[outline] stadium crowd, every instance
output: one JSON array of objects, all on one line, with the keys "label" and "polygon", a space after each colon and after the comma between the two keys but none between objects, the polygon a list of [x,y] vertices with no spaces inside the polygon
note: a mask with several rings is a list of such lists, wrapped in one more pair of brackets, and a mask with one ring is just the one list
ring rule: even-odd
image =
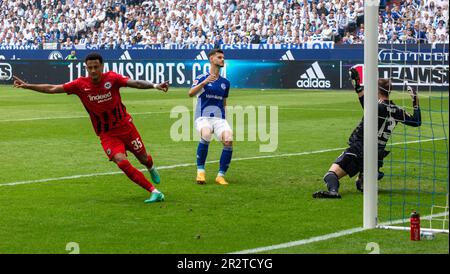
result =
[{"label": "stadium crowd", "polygon": [[[29,48],[42,48],[45,43],[59,43],[62,49],[68,49],[84,47],[108,49],[129,47],[134,45],[175,44],[282,44],[318,41],[333,41],[340,44],[358,44],[364,42],[364,27],[363,0],[286,0],[282,1],[264,0],[173,0],[135,1],[65,0],[0,0],[0,48],[18,48],[25,46]],[[449,43],[448,10],[448,0],[380,0],[379,37],[380,43]]]}]

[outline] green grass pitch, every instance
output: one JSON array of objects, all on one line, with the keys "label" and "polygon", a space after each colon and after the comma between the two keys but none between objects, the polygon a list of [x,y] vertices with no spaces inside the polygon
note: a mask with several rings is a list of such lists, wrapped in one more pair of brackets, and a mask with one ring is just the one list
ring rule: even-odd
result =
[{"label": "green grass pitch", "polygon": [[[0,85],[0,145],[2,153],[0,164],[0,253],[68,253],[65,246],[72,241],[78,243],[80,253],[228,253],[280,244],[329,234],[362,226],[363,214],[363,196],[355,190],[354,180],[347,177],[341,181],[342,200],[314,200],[311,195],[314,191],[325,188],[321,178],[345,146],[348,138],[363,114],[355,93],[348,91],[333,92],[288,90],[231,90],[228,104],[246,106],[278,106],[278,144],[275,152],[260,152],[261,141],[238,141],[234,143],[233,161],[227,174],[230,185],[224,188],[213,183],[219,163],[215,162],[206,165],[208,184],[201,186],[195,183],[195,157],[197,140],[174,142],[170,136],[170,128],[177,119],[169,117],[174,106],[185,106],[192,110],[192,98],[187,97],[187,89],[172,89],[166,95],[160,92],[124,89],[122,95],[124,103],[131,114],[146,146],[160,170],[162,181],[158,188],[166,194],[166,202],[155,204],[143,204],[149,194],[133,183],[112,163],[107,160],[84,109],[76,96],[41,94]],[[369,242],[378,242],[381,253],[449,253],[449,234],[440,234],[432,241],[410,242],[408,232],[377,230],[369,230],[337,238],[287,248],[265,251],[268,253],[369,253],[366,247]],[[390,215],[389,202],[395,211],[391,217],[402,218],[411,206],[398,206],[385,190],[391,187],[402,189],[415,188],[415,184],[400,178],[386,177],[381,186],[379,215],[383,222]],[[448,136],[448,96],[444,100],[445,113],[424,114],[424,120],[446,121],[447,128],[435,133],[425,126],[421,130],[422,136]],[[408,144],[412,148],[445,150],[449,140]],[[212,141],[207,161],[214,161],[220,158],[221,144]],[[402,142],[416,139],[417,129],[407,129],[411,136],[403,137],[401,127],[392,142]],[[421,190],[445,192],[445,183],[433,186],[425,179],[421,181]],[[419,199],[442,204],[444,200],[440,195],[432,197],[424,192]],[[425,94],[420,96],[422,104],[440,105]],[[395,94],[394,99],[409,106],[409,99],[401,94]],[[405,159],[404,151],[393,150],[393,159]],[[393,160],[392,166],[397,174],[402,174],[403,166]],[[431,153],[421,153],[422,162],[433,162]],[[418,176],[426,177],[434,171],[426,166]],[[448,155],[436,163],[448,167]],[[447,175],[440,168],[435,175],[445,180]],[[403,196],[411,195],[413,203],[418,195],[404,190]],[[136,167],[143,168],[130,153],[130,158]],[[408,151],[407,159],[413,161],[417,155]],[[422,208],[422,215],[428,215],[429,208]],[[64,179],[48,179],[75,176]],[[24,184],[5,185],[19,182]]]}]

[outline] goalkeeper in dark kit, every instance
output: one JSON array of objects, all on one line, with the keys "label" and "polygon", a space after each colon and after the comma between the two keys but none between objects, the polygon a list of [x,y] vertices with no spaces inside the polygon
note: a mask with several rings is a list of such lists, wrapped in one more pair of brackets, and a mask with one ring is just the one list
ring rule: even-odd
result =
[{"label": "goalkeeper in dark kit", "polygon": [[[412,103],[414,111],[412,115],[407,112],[399,106],[395,105],[393,101],[389,99],[390,93],[392,89],[392,82],[388,79],[379,79],[378,82],[378,181],[385,175],[380,170],[383,164],[383,159],[390,153],[384,149],[395,127],[399,122],[412,127],[419,127],[421,124],[421,115],[417,93],[418,92],[408,85],[407,89],[412,99]],[[341,198],[339,191],[339,179],[347,175],[352,177],[358,174],[356,182],[356,186],[359,191],[363,192],[363,142],[364,136],[363,132],[364,122],[364,116],[352,133],[348,141],[349,147],[337,158],[323,178],[328,190],[323,191],[318,191],[313,194],[313,198]],[[364,90],[360,83],[361,80],[358,72],[354,67],[349,70],[350,79],[360,102],[361,106],[364,108]]]}]

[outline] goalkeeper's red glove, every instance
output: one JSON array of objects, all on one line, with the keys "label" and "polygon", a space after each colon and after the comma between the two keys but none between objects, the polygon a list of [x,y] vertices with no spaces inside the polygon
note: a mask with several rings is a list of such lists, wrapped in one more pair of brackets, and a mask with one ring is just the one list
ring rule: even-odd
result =
[{"label": "goalkeeper's red glove", "polygon": [[349,74],[351,82],[356,92],[356,93],[360,93],[362,90],[363,92],[363,88],[364,87],[360,86],[360,77],[358,71],[354,68],[353,67],[349,70]]}]

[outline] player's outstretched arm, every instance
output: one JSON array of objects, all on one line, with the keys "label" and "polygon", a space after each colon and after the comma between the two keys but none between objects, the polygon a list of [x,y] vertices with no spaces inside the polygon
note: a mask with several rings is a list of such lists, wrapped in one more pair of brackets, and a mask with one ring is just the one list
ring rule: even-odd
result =
[{"label": "player's outstretched arm", "polygon": [[417,92],[418,91],[408,85],[407,88],[407,90],[411,97],[414,110],[419,108],[419,100]]},{"label": "player's outstretched arm", "polygon": [[408,126],[417,127],[421,126],[421,113],[419,105],[419,100],[418,96],[417,91],[410,86],[408,84],[407,89],[407,90],[411,97],[414,111],[412,116],[405,111],[403,123]]},{"label": "player's outstretched arm", "polygon": [[40,84],[30,84],[22,80],[16,76],[13,76],[14,80],[14,87],[19,88],[27,89],[43,93],[52,94],[60,93],[64,93],[65,92],[63,86],[63,85]]},{"label": "player's outstretched arm", "polygon": [[129,79],[127,82],[127,86],[130,87],[140,89],[155,89],[167,92],[169,88],[169,81],[165,81],[165,82],[159,84],[155,84],[147,81],[139,80],[135,80]]},{"label": "player's outstretched arm", "polygon": [[360,76],[357,70],[353,67],[349,70],[349,73],[350,79],[356,93],[357,93],[359,101],[362,107],[363,109],[364,107],[364,90],[362,86],[360,84]]},{"label": "player's outstretched arm", "polygon": [[355,91],[358,95],[358,97],[362,97],[364,94],[364,89],[360,84],[360,76],[358,72],[355,68],[352,67],[349,71],[349,73],[350,79]]}]

